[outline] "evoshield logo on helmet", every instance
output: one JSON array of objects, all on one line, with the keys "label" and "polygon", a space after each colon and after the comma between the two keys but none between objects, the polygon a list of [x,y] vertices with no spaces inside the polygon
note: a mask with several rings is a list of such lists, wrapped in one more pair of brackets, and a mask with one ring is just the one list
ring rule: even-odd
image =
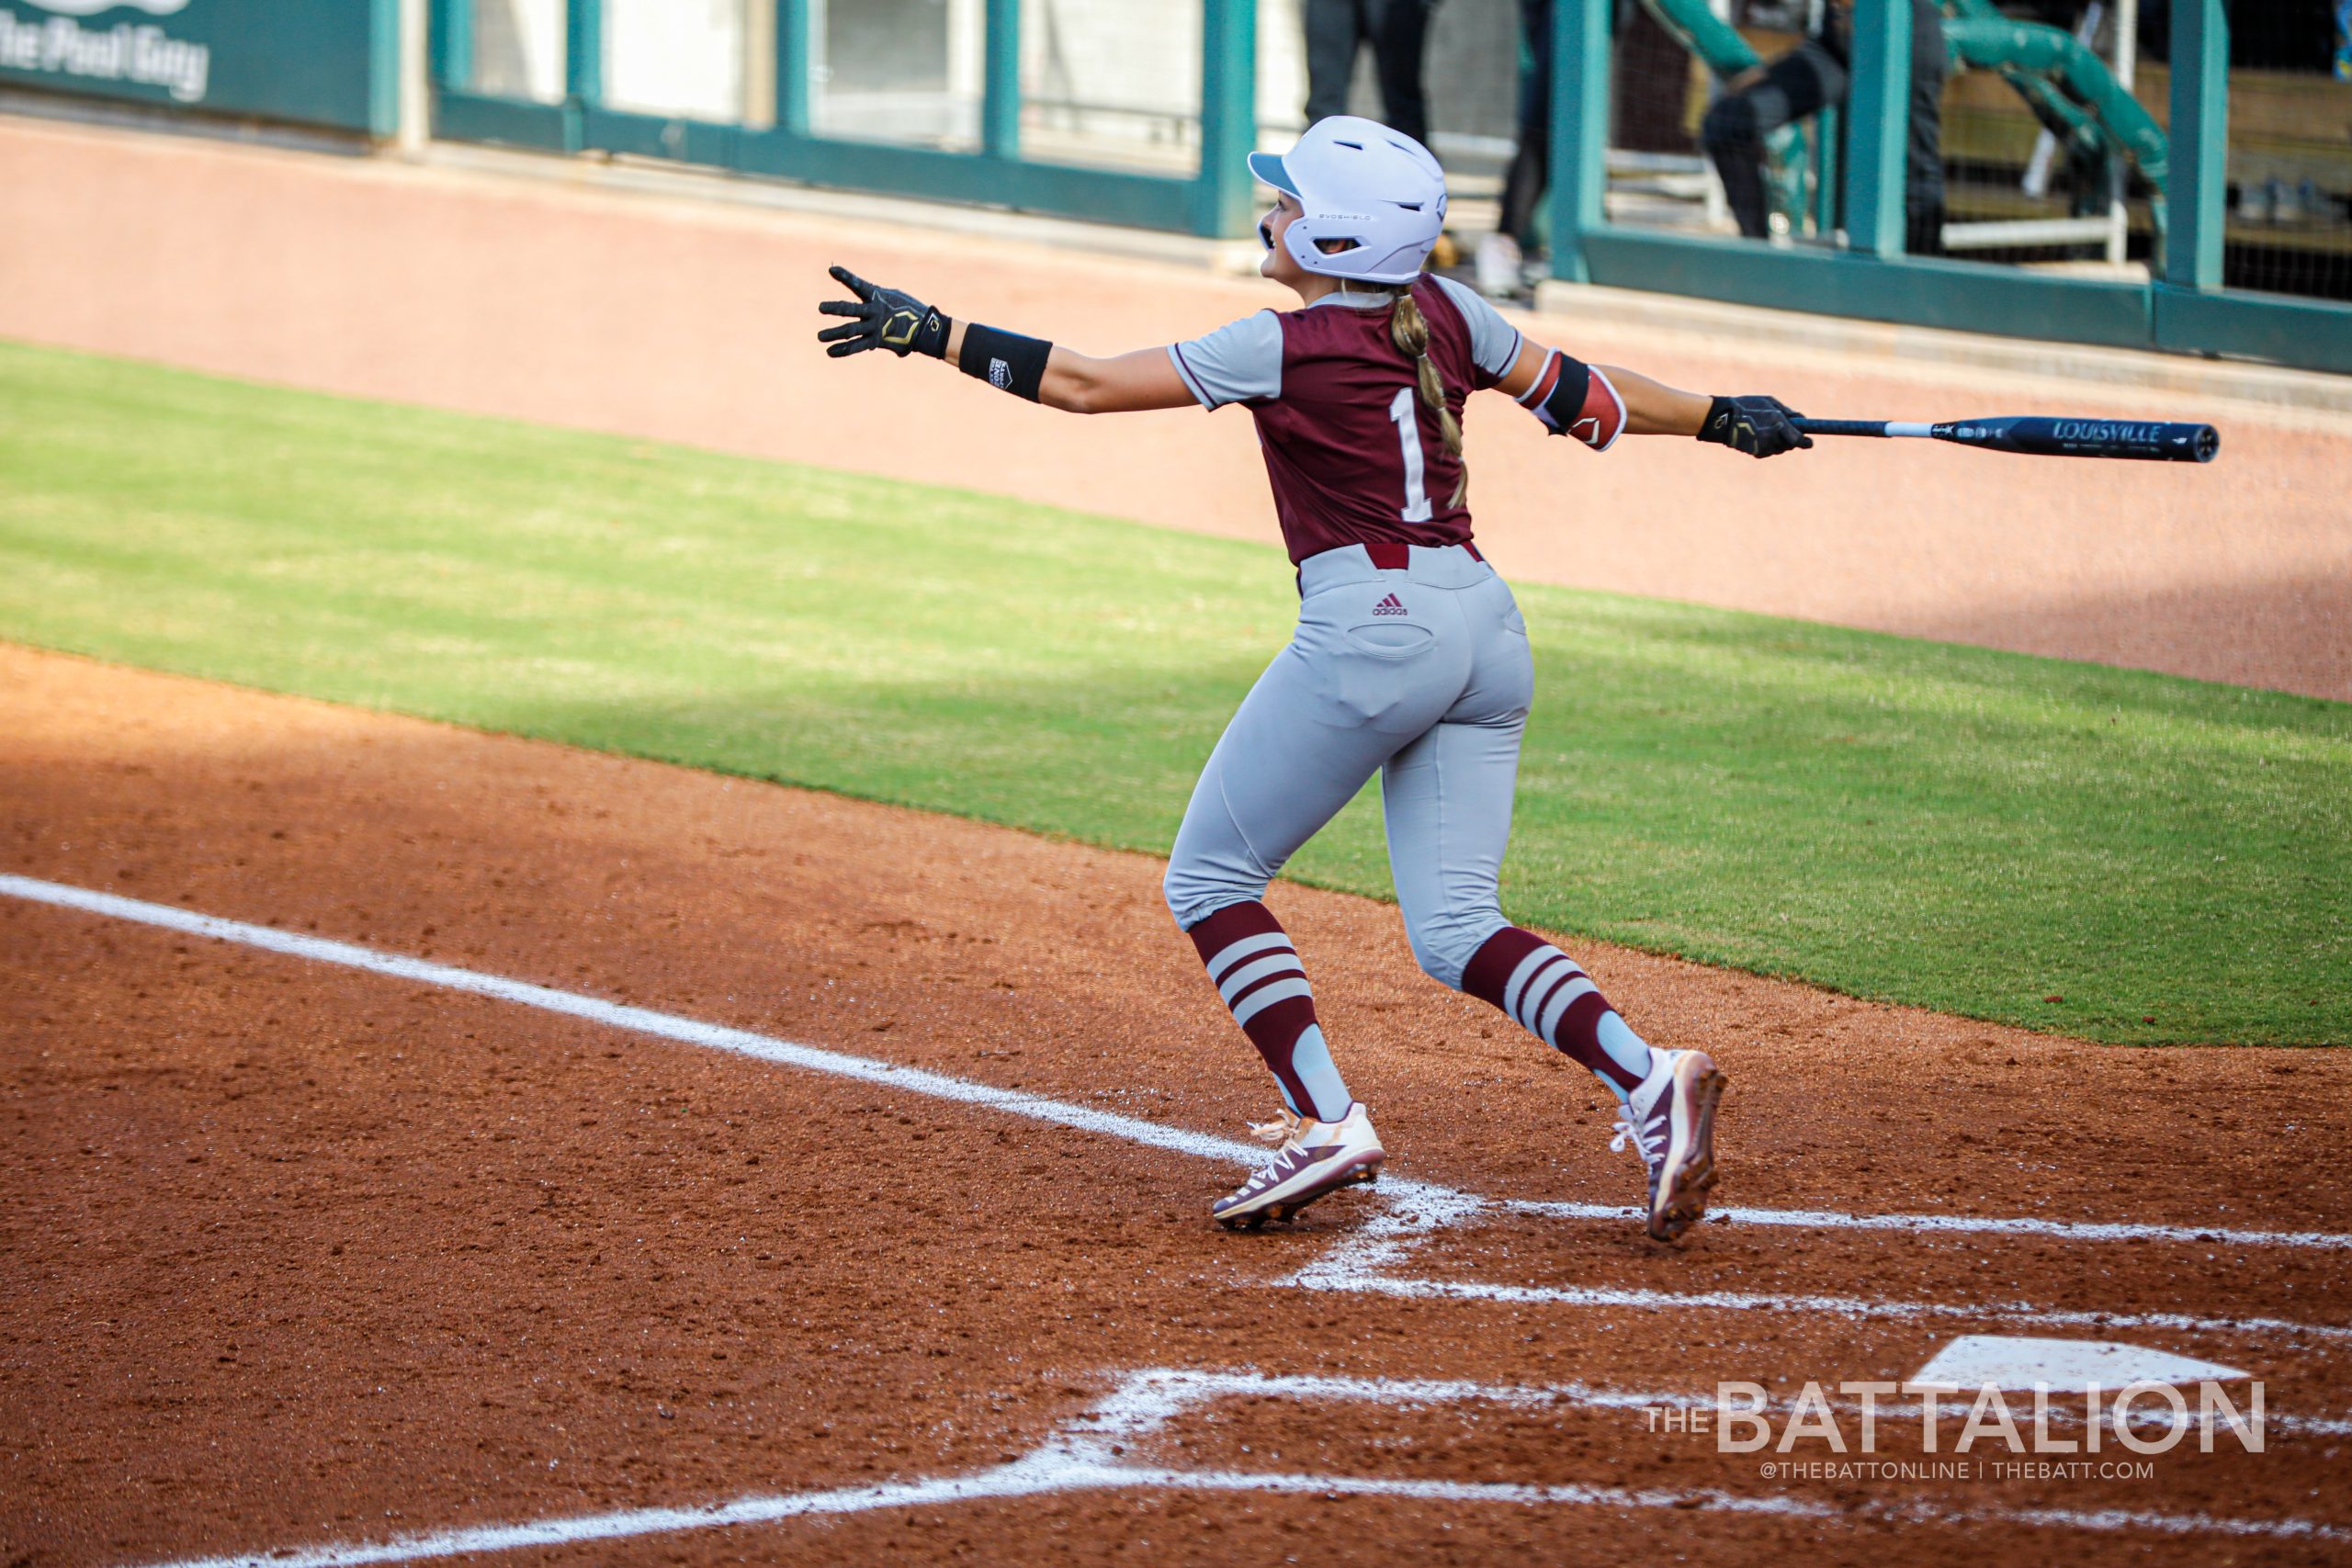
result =
[{"label": "evoshield logo on helmet", "polygon": [[[1311,273],[1390,286],[1411,283],[1445,223],[1446,196],[1442,169],[1419,142],[1367,118],[1337,115],[1317,122],[1284,154],[1250,153],[1248,164],[1258,179],[1296,198],[1303,214],[1284,230],[1281,243],[1301,267]],[[1272,234],[1261,224],[1261,237],[1272,249]]]}]

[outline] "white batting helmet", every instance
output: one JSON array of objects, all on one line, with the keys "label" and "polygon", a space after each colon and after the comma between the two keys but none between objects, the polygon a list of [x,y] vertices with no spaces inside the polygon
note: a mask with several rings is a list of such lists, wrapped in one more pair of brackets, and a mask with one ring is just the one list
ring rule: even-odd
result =
[{"label": "white batting helmet", "polygon": [[[1419,142],[1375,121],[1354,116],[1333,116],[1309,126],[1287,154],[1250,153],[1248,164],[1256,178],[1297,198],[1304,213],[1283,233],[1285,248],[1301,267],[1312,273],[1388,285],[1411,283],[1442,229],[1447,206],[1444,175],[1435,158]],[[1348,241],[1327,251],[1320,242]]]}]

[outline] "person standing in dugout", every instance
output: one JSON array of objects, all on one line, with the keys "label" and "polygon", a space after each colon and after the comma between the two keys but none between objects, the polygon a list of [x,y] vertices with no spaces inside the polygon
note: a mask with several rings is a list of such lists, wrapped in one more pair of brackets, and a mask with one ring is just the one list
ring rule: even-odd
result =
[{"label": "person standing in dugout", "polygon": [[[1770,235],[1764,170],[1767,140],[1776,130],[1846,102],[1850,74],[1850,20],[1848,0],[1813,0],[1814,18],[1806,39],[1789,51],[1735,78],[1709,109],[1702,124],[1702,143],[1723,184],[1727,203],[1744,238],[1760,239]],[[1931,0],[1913,0],[1906,174],[1905,252],[1915,255],[1941,255],[1946,201],[1940,151],[1940,100],[1949,65],[1939,9]]]},{"label": "person standing in dugout", "polygon": [[1342,114],[1346,107],[1359,53],[1367,43],[1371,46],[1385,123],[1414,141],[1426,143],[1429,139],[1424,63],[1427,33],[1439,0],[1306,0],[1303,16],[1308,83],[1306,118],[1310,123]]},{"label": "person standing in dugout", "polygon": [[1283,155],[1250,154],[1251,171],[1277,195],[1261,227],[1263,275],[1297,293],[1300,309],[1261,311],[1195,340],[1102,358],[946,315],[908,295],[831,268],[854,298],[824,299],[821,313],[848,319],[818,333],[836,358],[876,349],[939,358],[1012,394],[1076,413],[1243,405],[1253,416],[1302,601],[1295,636],[1259,678],[1210,755],[1178,831],[1165,878],[1166,899],[1224,1002],[1275,1077],[1285,1111],[1258,1131],[1278,1151],[1211,1212],[1227,1228],[1291,1218],[1332,1190],[1373,1180],[1385,1155],[1364,1106],[1351,1096],[1324,1036],[1305,965],[1262,897],[1272,876],[1379,771],[1396,898],[1419,964],[1434,978],[1488,1002],[1598,1076],[1621,1101],[1614,1148],[1632,1143],[1646,1168],[1648,1234],[1670,1241],[1701,1217],[1715,1175],[1712,1122],[1726,1079],[1704,1052],[1653,1048],[1623,1021],[1575,961],[1501,914],[1498,888],[1533,675],[1527,629],[1508,587],[1474,545],[1460,420],[1470,391],[1496,388],[1555,434],[1600,453],[1623,434],[1690,436],[1762,458],[1813,445],[1776,399],[1697,395],[1527,341],[1469,288],[1421,271],[1447,210],[1442,172],[1419,142],[1372,121],[1341,115],[1318,121]]}]

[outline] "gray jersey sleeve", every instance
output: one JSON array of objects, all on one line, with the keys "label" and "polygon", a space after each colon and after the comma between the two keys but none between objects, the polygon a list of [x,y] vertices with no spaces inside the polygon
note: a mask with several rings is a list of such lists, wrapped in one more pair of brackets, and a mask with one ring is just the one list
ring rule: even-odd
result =
[{"label": "gray jersey sleeve", "polygon": [[1184,383],[1204,408],[1213,410],[1232,402],[1277,398],[1280,394],[1283,344],[1281,323],[1272,310],[1263,310],[1198,338],[1170,345],[1168,352]]},{"label": "gray jersey sleeve", "polygon": [[1516,360],[1521,345],[1521,333],[1508,322],[1485,298],[1468,286],[1441,275],[1434,279],[1464,316],[1470,333],[1473,358],[1488,375],[1498,378],[1508,373]]}]

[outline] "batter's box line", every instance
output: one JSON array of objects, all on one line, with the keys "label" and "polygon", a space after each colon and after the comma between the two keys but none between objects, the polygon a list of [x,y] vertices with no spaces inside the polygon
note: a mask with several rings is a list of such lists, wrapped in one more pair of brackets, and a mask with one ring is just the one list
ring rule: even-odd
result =
[{"label": "batter's box line", "polygon": [[1522,1386],[1455,1381],[1297,1376],[1160,1368],[1132,1371],[1102,1401],[1056,1428],[1036,1449],[1007,1463],[969,1474],[875,1485],[745,1497],[702,1506],[647,1508],[447,1529],[373,1542],[351,1541],[176,1561],[151,1568],[351,1568],[780,1523],[787,1520],[1093,1491],[1146,1490],[1384,1498],[1451,1504],[1684,1511],[1837,1523],[1860,1520],[1913,1525],[1976,1526],[2352,1543],[2352,1530],[2302,1517],[2266,1519],[2130,1508],[1962,1507],[1897,1502],[1830,1503],[1781,1493],[1738,1494],[1713,1488],[1679,1489],[1221,1470],[1193,1471],[1129,1462],[1124,1450],[1148,1443],[1181,1416],[1220,1400],[1241,1397],[1373,1404],[1386,1408],[1480,1404],[1535,1409],[1566,1404],[1623,1408],[1640,1403],[1687,1403],[1689,1396],[1612,1393],[1570,1386]]},{"label": "batter's box line", "polygon": [[1416,1251],[1440,1235],[1502,1205],[1416,1182],[1392,1186],[1390,1210],[1369,1218],[1319,1258],[1279,1283],[1306,1290],[1373,1294],[1395,1298],[1651,1311],[1798,1312],[1870,1320],[2003,1320],[2020,1317],[2042,1327],[2136,1328],[2241,1337],[2352,1341],[2352,1327],[2267,1317],[2223,1318],[2177,1313],[2058,1309],[2023,1302],[1975,1303],[1887,1300],[1812,1293],[1671,1291],[1592,1286],[1524,1284],[1399,1276]]},{"label": "batter's box line", "polygon": [[[616,1029],[925,1097],[962,1103],[1245,1168],[1263,1162],[1264,1151],[1254,1145],[923,1069],[786,1041],[752,1032],[447,964],[60,883],[0,873],[0,895],[515,1004]],[[2352,1327],[2301,1324],[2270,1318],[2221,1319],[2174,1314],[2052,1314],[2028,1304],[1874,1302],[1860,1298],[1715,1292],[1634,1292],[1392,1278],[1384,1272],[1440,1228],[1462,1224],[1487,1212],[1538,1211],[1532,1204],[1490,1199],[1428,1181],[1390,1179],[1384,1187],[1391,1208],[1287,1283],[1316,1289],[1631,1309],[1780,1311],[1860,1316],[2006,1318],[2263,1336],[2284,1334],[2352,1339]],[[2306,1247],[2352,1251],[2352,1235],[2103,1224],[2066,1229],[2064,1222],[1995,1217],[1971,1223],[1955,1216],[1921,1216],[1921,1229],[2080,1236],[2086,1240],[2195,1241],[2222,1235],[2246,1245]],[[1873,1229],[1911,1223],[1912,1216],[1838,1215],[1834,1222]],[[1745,1211],[1816,1225],[1826,1223],[1819,1211]],[[1604,1207],[1555,1205],[1563,1218],[1620,1213]]]}]

